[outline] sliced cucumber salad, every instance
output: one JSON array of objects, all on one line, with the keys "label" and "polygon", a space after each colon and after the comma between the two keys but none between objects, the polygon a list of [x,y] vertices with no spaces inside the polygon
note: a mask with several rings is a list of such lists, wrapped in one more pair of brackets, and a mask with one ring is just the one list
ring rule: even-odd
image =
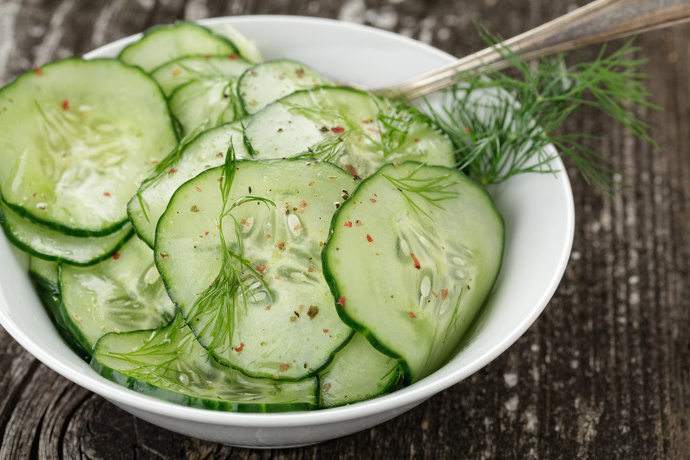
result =
[{"label": "sliced cucumber salad", "polygon": [[[503,251],[503,222],[486,191],[457,170],[452,141],[433,122],[413,108],[366,92],[338,87],[306,65],[287,59],[262,62],[250,40],[229,29],[212,30],[192,23],[182,22],[153,29],[122,50],[118,59],[64,59],[23,74],[0,90],[0,203],[0,223],[9,240],[32,256],[30,271],[47,311],[67,343],[101,375],[133,390],[183,405],[224,411],[271,412],[330,408],[377,397],[430,375],[450,358],[496,282]],[[24,136],[21,126],[35,126],[35,136]]]}]

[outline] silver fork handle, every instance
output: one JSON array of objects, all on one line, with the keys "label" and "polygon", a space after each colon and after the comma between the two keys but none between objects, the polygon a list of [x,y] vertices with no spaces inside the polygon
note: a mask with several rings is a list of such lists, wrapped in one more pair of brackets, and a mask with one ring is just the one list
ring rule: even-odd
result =
[{"label": "silver fork handle", "polygon": [[[655,29],[682,23],[690,20],[690,0],[597,0],[591,3],[529,31],[502,42],[502,46],[531,60]],[[460,59],[453,63],[397,85],[375,92],[391,97],[411,100],[434,92],[459,82],[459,75],[488,66],[499,71],[511,65],[495,48],[491,47]]]}]

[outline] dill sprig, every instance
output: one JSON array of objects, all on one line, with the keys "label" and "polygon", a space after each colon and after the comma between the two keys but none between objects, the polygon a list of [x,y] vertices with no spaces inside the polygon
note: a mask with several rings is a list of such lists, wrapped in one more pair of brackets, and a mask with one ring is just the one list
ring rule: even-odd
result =
[{"label": "dill sprig", "polygon": [[[250,202],[264,203],[267,207],[275,206],[274,202],[266,198],[250,195],[240,196],[230,204],[229,198],[236,171],[236,157],[233,144],[231,142],[226,155],[223,173],[220,182],[220,191],[223,203],[218,224],[220,243],[221,266],[218,274],[211,284],[198,296],[192,307],[190,317],[204,316],[204,321],[199,326],[201,332],[210,334],[212,342],[205,345],[217,353],[221,352],[224,343],[231,346],[237,314],[246,310],[249,300],[253,295],[248,285],[258,280],[273,301],[274,294],[259,272],[243,257],[244,247],[241,225],[231,213],[235,209],[243,204]],[[232,248],[227,244],[224,228],[225,219],[229,217],[234,225],[236,248]]]},{"label": "dill sprig", "polygon": [[446,181],[450,178],[449,174],[431,177],[416,177],[417,173],[423,169],[421,165],[402,178],[396,178],[386,174],[382,174],[391,184],[397,188],[415,212],[418,212],[430,218],[431,218],[416,202],[410,195],[413,194],[423,199],[435,207],[440,209],[444,209],[438,202],[457,197],[457,192],[448,189],[457,183],[457,181]]},{"label": "dill sprig", "polygon": [[[179,375],[188,371],[181,366],[186,364],[180,357],[189,356],[195,337],[190,333],[185,334],[184,330],[189,331],[181,316],[177,314],[167,326],[155,330],[139,348],[122,352],[116,351],[109,351],[105,354],[108,358],[121,360],[129,364],[130,368],[126,371],[126,375],[157,385],[170,388],[181,388],[191,391],[179,378]],[[140,333],[137,331],[125,334],[125,336]]]},{"label": "dill sprig", "polygon": [[[646,61],[630,57],[640,48],[632,47],[632,40],[608,55],[605,45],[594,60],[568,65],[564,53],[552,59],[544,60],[533,66],[517,54],[502,46],[499,39],[480,27],[482,38],[509,60],[519,76],[515,77],[487,68],[476,74],[463,75],[463,83],[445,92],[440,110],[427,103],[428,112],[434,123],[451,138],[456,148],[458,166],[483,185],[499,183],[517,174],[528,172],[554,173],[550,163],[555,157],[564,156],[570,158],[586,181],[597,185],[609,194],[617,184],[608,161],[582,142],[596,137],[584,134],[558,134],[558,130],[572,113],[589,108],[598,110],[624,126],[638,137],[654,144],[649,125],[635,117],[630,108],[635,105],[658,108],[648,101],[649,94],[642,82],[649,76],[638,72],[639,67]],[[548,147],[550,143],[556,147],[556,151]]]},{"label": "dill sprig", "polygon": [[384,158],[401,148],[407,139],[411,124],[420,113],[410,110],[406,103],[381,98],[378,102],[381,107],[380,112],[375,119],[376,127],[376,135],[372,136],[367,130],[360,126],[359,131],[360,135],[367,138],[372,144],[376,146]]}]

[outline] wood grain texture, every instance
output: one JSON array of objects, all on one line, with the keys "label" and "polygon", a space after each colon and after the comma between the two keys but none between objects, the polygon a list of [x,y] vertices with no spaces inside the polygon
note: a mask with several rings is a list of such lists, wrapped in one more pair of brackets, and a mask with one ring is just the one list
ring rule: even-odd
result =
[{"label": "wood grain texture", "polygon": [[[639,57],[650,60],[643,68],[650,76],[648,86],[661,110],[636,109],[636,115],[655,127],[658,149],[641,142],[597,113],[582,113],[570,118],[564,129],[570,132],[588,132],[602,137],[587,144],[607,158],[628,185],[610,197],[587,185],[574,171],[570,171],[576,206],[576,232],[571,260],[559,289],[541,317],[508,351],[476,374],[394,420],[367,431],[318,445],[293,450],[249,451],[184,437],[143,422],[50,371],[24,351],[4,330],[0,329],[0,458],[94,458],[234,458],[238,459],[405,458],[505,458],[690,459],[690,154],[690,27],[678,27],[638,37]],[[478,21],[502,36],[511,36],[565,13],[587,1],[507,0],[389,0],[308,1],[271,0],[214,2],[210,0],[116,0],[95,2],[86,0],[0,0],[0,85],[19,73],[51,60],[84,52],[158,23],[239,14],[300,14],[361,22],[412,36],[458,56],[482,47],[471,23]]]}]

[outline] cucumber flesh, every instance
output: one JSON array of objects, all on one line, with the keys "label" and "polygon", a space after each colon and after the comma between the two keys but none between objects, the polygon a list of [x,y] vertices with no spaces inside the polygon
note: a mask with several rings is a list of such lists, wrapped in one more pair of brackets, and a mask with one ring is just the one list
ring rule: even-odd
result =
[{"label": "cucumber flesh", "polygon": [[328,80],[304,64],[290,60],[274,60],[261,63],[245,71],[239,79],[237,91],[245,111],[249,114],[255,113],[270,103],[298,90],[308,89],[331,84]]},{"label": "cucumber flesh", "polygon": [[238,52],[233,43],[226,38],[217,35],[207,28],[193,23],[181,21],[174,24],[154,27],[145,32],[141,39],[129,45],[122,50],[119,57],[125,63],[138,66],[148,73],[163,64],[177,58],[194,55],[204,56],[209,55],[231,55]]},{"label": "cucumber flesh", "polygon": [[87,350],[91,350],[99,338],[109,332],[125,332],[136,330],[157,328],[167,324],[174,316],[175,308],[167,295],[165,288],[153,262],[153,251],[142,241],[135,237],[126,244],[112,257],[91,267],[60,266],[61,311],[68,327],[77,341]]},{"label": "cucumber flesh", "polygon": [[253,64],[240,57],[236,54],[220,56],[187,56],[173,60],[163,64],[151,72],[151,76],[158,82],[165,94],[169,96],[174,90],[192,80],[225,79],[232,77],[238,77]]},{"label": "cucumber flesh", "polygon": [[16,246],[33,256],[48,260],[58,261],[81,266],[92,265],[113,255],[133,234],[132,226],[128,224],[110,235],[96,237],[72,236],[53,229],[42,226],[24,218],[13,211],[4,202],[0,201],[0,223],[8,239]]},{"label": "cucumber flesh", "polygon": [[503,221],[485,190],[455,169],[408,162],[398,166],[386,165],[373,176],[362,182],[350,199],[341,206],[333,219],[331,236],[323,254],[324,273],[337,300],[338,312],[346,323],[363,334],[382,352],[399,359],[408,381],[417,381],[440,367],[455,352],[460,340],[488,295],[498,274],[502,257],[504,232]]},{"label": "cucumber flesh", "polygon": [[70,58],[48,64],[36,71],[24,73],[0,91],[0,190],[4,201],[16,212],[32,220],[77,236],[103,236],[123,227],[127,221],[125,207],[140,182],[153,171],[154,166],[177,142],[167,104],[159,87],[148,75],[115,59],[84,60],[79,58]]},{"label": "cucumber flesh", "polygon": [[411,160],[453,167],[455,163],[452,144],[448,138],[433,128],[422,115],[389,100],[377,97],[370,93],[347,88],[322,87],[309,90],[297,91],[270,104],[253,115],[246,128],[246,134],[256,158],[277,158],[304,156],[332,162],[346,169],[355,176],[366,177],[372,174],[383,164]]},{"label": "cucumber flesh", "polygon": [[319,405],[324,408],[345,405],[372,398],[383,394],[393,389],[400,378],[399,366],[397,361],[375,349],[362,334],[356,333],[348,344],[336,353],[332,362],[323,370],[319,372]]},{"label": "cucumber flesh", "polygon": [[219,365],[198,342],[196,338],[181,316],[177,315],[169,325],[156,330],[140,331],[118,334],[110,333],[101,338],[96,345],[91,365],[97,372],[109,379],[139,392],[187,406],[217,410],[243,412],[275,412],[313,409],[316,402],[316,378],[296,382],[280,382],[272,380],[251,378],[236,370]]},{"label": "cucumber flesh", "polygon": [[199,127],[210,128],[221,124],[238,120],[244,116],[244,112],[238,99],[236,91],[236,79],[198,79],[192,80],[176,89],[171,95],[168,101],[172,113],[182,126],[182,131],[185,136]]},{"label": "cucumber flesh", "polygon": [[252,376],[297,380],[313,375],[329,361],[332,354],[347,341],[353,331],[338,318],[331,294],[321,271],[320,252],[326,240],[331,217],[337,206],[358,182],[346,172],[328,163],[302,160],[283,160],[263,161],[245,160],[236,162],[234,176],[226,201],[228,206],[250,195],[271,201],[275,206],[259,201],[250,201],[233,208],[223,220],[224,247],[220,236],[219,217],[223,211],[222,179],[228,172],[224,166],[207,170],[178,188],[157,226],[154,252],[157,266],[172,298],[203,346],[221,363],[235,367]]},{"label": "cucumber flesh", "polygon": [[203,132],[195,132],[186,137],[158,166],[157,170],[143,182],[138,192],[128,203],[128,213],[136,232],[149,246],[153,248],[156,224],[168,205],[170,198],[178,187],[204,170],[224,164],[229,146],[231,142],[237,159],[244,159],[250,156],[243,141],[243,130],[240,122],[221,125]]}]

